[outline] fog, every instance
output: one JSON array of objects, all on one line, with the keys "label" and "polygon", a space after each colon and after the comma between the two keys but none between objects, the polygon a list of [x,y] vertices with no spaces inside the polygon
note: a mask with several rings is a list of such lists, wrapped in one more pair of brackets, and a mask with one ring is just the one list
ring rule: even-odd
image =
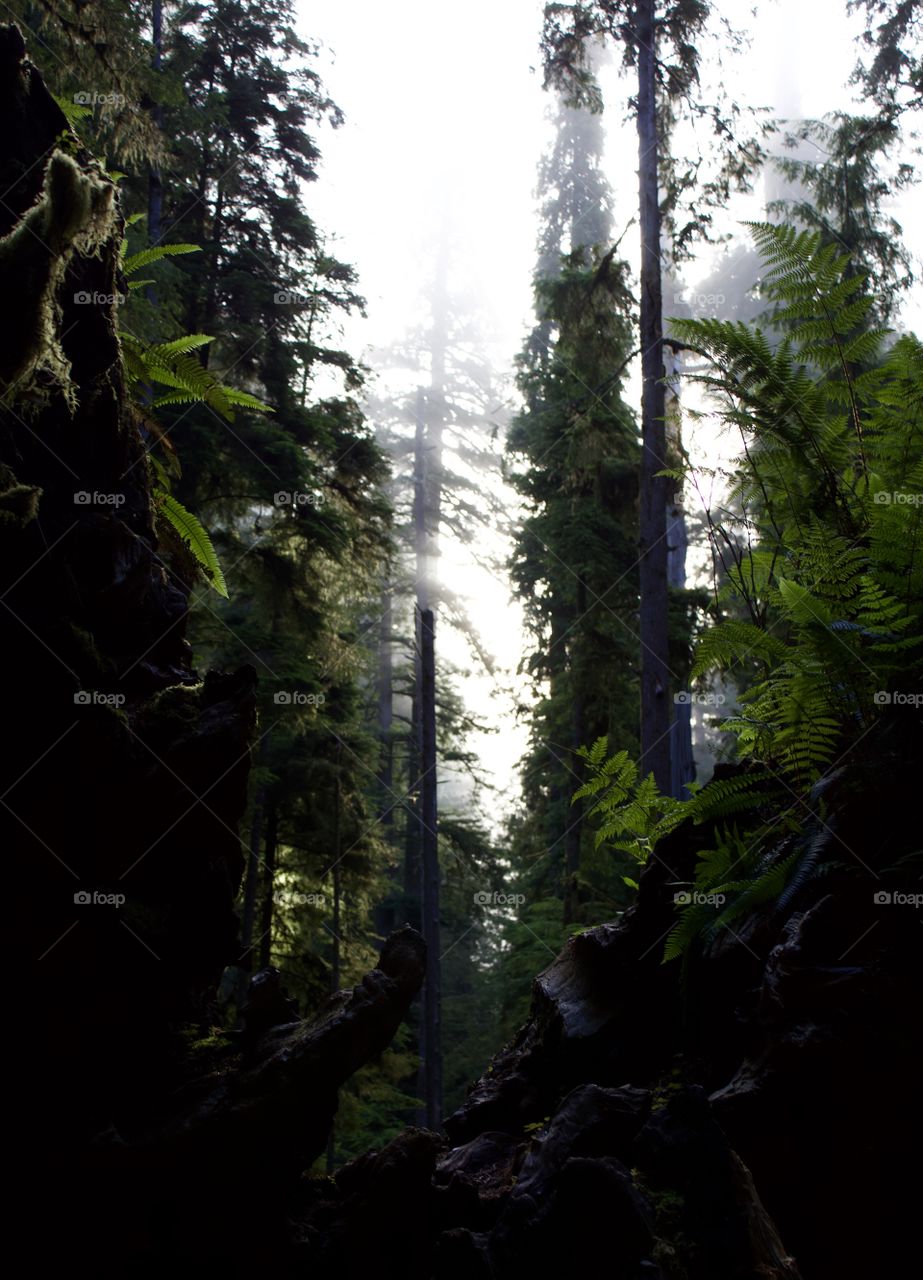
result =
[{"label": "fog", "polygon": [[[322,43],[319,71],[347,118],[341,129],[321,131],[323,166],[309,205],[322,227],[338,229],[330,250],[358,268],[368,315],[353,318],[344,326],[344,342],[370,365],[373,388],[398,390],[381,354],[425,320],[438,244],[450,244],[447,289],[478,329],[478,354],[501,390],[484,421],[487,434],[493,426],[496,464],[487,488],[515,513],[514,496],[499,478],[503,425],[517,404],[512,364],[532,320],[531,288],[537,227],[534,193],[537,165],[551,135],[538,46],[544,6],[537,0],[469,0],[463,7],[402,0],[383,5],[376,0],[318,0],[302,6],[303,31]],[[712,47],[702,77],[709,92],[719,82],[737,102],[784,117],[815,117],[856,104],[849,81],[861,19],[847,20],[843,0],[779,0],[758,6],[724,2],[717,10],[750,38],[747,50],[718,62]],[[477,751],[508,801],[515,793],[517,763],[526,748],[526,730],[515,713],[531,696],[516,668],[528,643],[502,565],[509,547],[500,528],[467,547],[449,538],[442,542],[440,572],[469,603],[471,615],[496,664],[491,674],[472,659],[463,639],[445,629],[441,642],[443,656],[465,668],[464,699],[496,731],[477,743]],[[733,278],[731,269],[747,238],[740,221],[762,217],[766,186],[760,180],[751,196],[736,197],[722,213],[715,230],[731,237],[723,248],[701,247],[683,269],[672,300],[678,313],[696,314],[707,281],[708,304],[717,315],[739,306],[747,282]],[[630,263],[638,260],[637,236],[630,225],[636,202],[636,134],[620,109],[629,91],[613,62],[601,72],[606,98],[606,171],[614,193],[614,224]],[[684,423],[684,441],[694,460],[715,466],[726,449],[714,423],[706,420]],[[920,253],[917,191],[895,209],[911,251]],[[690,547],[689,572],[707,574],[708,557],[702,545]],[[638,404],[638,371],[631,370],[626,394]],[[909,328],[920,324],[919,306],[902,317]],[[693,410],[705,408],[692,394],[686,402]]]}]

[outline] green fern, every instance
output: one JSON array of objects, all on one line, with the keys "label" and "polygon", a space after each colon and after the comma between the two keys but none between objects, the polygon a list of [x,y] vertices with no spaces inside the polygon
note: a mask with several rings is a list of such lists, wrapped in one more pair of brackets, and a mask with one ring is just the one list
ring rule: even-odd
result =
[{"label": "green fern", "polygon": [[[737,546],[718,604],[724,615],[700,637],[692,668],[692,680],[721,670],[743,681],[738,710],[721,721],[747,768],[734,777],[711,782],[681,802],[662,796],[624,752],[607,759],[604,739],[584,754],[589,777],[577,796],[592,799],[598,842],[643,862],[660,840],[684,820],[714,826],[715,846],[699,856],[695,892],[724,898],[723,905],[686,903],[668,940],[664,958],[683,956],[694,941],[704,945],[754,907],[774,899],[787,907],[807,876],[817,873],[823,841],[819,835],[791,851],[778,833],[797,830],[804,814],[816,812],[816,785],[857,742],[873,730],[891,687],[923,688],[923,347],[914,337],[902,337],[881,360],[885,332],[868,324],[872,304],[847,258],[813,233],[759,222],[750,228],[767,267],[762,289],[774,307],[775,333],[715,319],[675,321],[674,332],[708,360],[704,371],[693,375],[715,402],[725,423],[740,433],[744,446],[722,514],[720,545]],[[735,543],[735,520],[746,539]]]},{"label": "green fern", "polygon": [[184,507],[170,493],[162,492],[158,495],[158,511],[167,520],[190,550],[216,592],[228,599],[228,590],[222,570],[208,533],[196,517]]}]

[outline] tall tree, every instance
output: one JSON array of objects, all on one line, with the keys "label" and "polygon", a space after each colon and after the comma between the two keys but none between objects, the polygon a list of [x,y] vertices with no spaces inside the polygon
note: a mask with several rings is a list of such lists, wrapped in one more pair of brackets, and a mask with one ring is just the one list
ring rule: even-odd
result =
[{"label": "tall tree", "polygon": [[[636,91],[632,100],[638,138],[641,256],[639,329],[642,372],[641,437],[642,442],[639,547],[640,594],[639,637],[641,648],[641,764],[665,791],[671,787],[670,692],[666,511],[671,484],[659,472],[670,467],[665,432],[662,290],[663,229],[672,233],[674,257],[683,254],[697,235],[708,235],[712,206],[727,193],[732,179],[745,180],[758,156],[753,144],[737,145],[732,125],[740,109],[707,105],[695,96],[699,81],[698,42],[712,8],[702,0],[594,0],[588,3],[546,5],[543,38],[546,82],[562,90],[571,102],[599,110],[603,102],[590,59],[592,42],[608,38],[621,48],[624,66],[635,75]],[[668,147],[672,126],[683,104],[693,114],[710,118],[722,148],[719,168],[707,185],[698,180],[699,164],[679,165]]]},{"label": "tall tree", "polygon": [[522,886],[529,901],[520,915],[533,926],[539,885],[546,904],[555,900],[566,925],[591,922],[611,883],[594,863],[592,844],[586,845],[581,810],[568,802],[579,780],[579,749],[586,740],[609,734],[626,748],[635,749],[638,654],[634,633],[637,608],[637,455],[634,419],[621,397],[621,380],[630,359],[632,301],[624,266],[607,247],[611,233],[611,192],[602,170],[603,135],[599,115],[569,106],[558,96],[554,105],[555,138],[539,167],[538,192],[541,212],[536,271],[536,322],[519,359],[519,385],[525,405],[508,432],[510,477],[525,506],[525,519],[514,541],[513,578],[535,646],[525,665],[535,681],[537,700],[529,716],[533,742],[522,767],[528,818],[513,840],[513,863],[520,869],[533,841],[541,842],[542,870],[534,866]]}]

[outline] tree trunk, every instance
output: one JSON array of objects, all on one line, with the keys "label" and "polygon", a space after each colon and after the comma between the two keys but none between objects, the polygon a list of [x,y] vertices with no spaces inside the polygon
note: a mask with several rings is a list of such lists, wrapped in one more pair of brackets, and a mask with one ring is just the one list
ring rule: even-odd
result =
[{"label": "tree trunk", "polygon": [[671,787],[666,512],[668,481],[655,473],[669,465],[666,458],[661,279],[658,134],[655,89],[655,57],[654,0],[638,0],[635,13],[635,34],[638,58],[639,201],[641,245],[640,343],[642,354],[642,453],[640,483],[640,602],[641,698],[640,727],[642,776],[652,771],[659,788],[666,793]]},{"label": "tree trunk", "polygon": [[[340,865],[341,849],[341,799],[340,772],[341,748],[338,743],[336,761],[336,774],[334,804],[334,860],[332,868],[333,890],[333,900],[332,947],[330,985],[331,993],[339,991],[341,983],[341,869]],[[326,1149],[326,1167],[328,1174],[334,1172],[336,1144],[335,1119],[331,1126]]]},{"label": "tree trunk", "polygon": [[[381,616],[379,626],[377,687],[378,703],[379,775],[380,788],[379,819],[385,841],[393,857],[395,837],[394,805],[393,680],[393,603],[390,584],[381,593]],[[384,937],[394,929],[396,921],[397,866],[389,862],[387,873],[388,880],[387,899],[375,907],[375,927],[378,934]]]},{"label": "tree trunk", "polygon": [[422,895],[423,934],[426,945],[426,975],[423,996],[426,1055],[424,1059],[425,1087],[424,1096],[427,1127],[438,1130],[441,1126],[442,1112],[440,880],[437,831],[437,784],[434,618],[432,610],[426,610],[421,617],[422,663],[421,717],[423,768],[421,787],[422,863],[423,876]]},{"label": "tree trunk", "polygon": [[332,925],[333,943],[331,969],[331,989],[334,993],[340,989],[341,979],[341,891],[342,887],[341,864],[341,813],[342,801],[339,770],[341,754],[341,749],[338,743],[337,752],[337,768],[334,798],[334,859],[332,868],[333,888],[333,921]]},{"label": "tree trunk", "polygon": [[[163,186],[160,166],[150,165],[148,176],[148,216],[147,221],[148,243],[153,246],[159,243],[161,232]],[[162,49],[162,0],[153,0],[152,9],[152,42],[153,48],[152,67],[156,74],[161,71]],[[151,109],[151,117],[158,130],[162,130],[163,120],[163,107],[158,103]],[[147,296],[152,305],[156,303],[156,288],[152,285],[147,287]]]},{"label": "tree trunk", "polygon": [[[572,769],[577,772],[577,749],[582,745],[584,733],[583,718],[583,671],[580,658],[580,633],[579,622],[587,613],[587,599],[586,584],[582,578],[578,578],[577,588],[576,619],[571,647],[570,669],[571,729],[571,745],[574,752]],[[579,918],[579,880],[581,857],[582,801],[574,805],[566,807],[565,870],[565,889],[563,919],[566,926]],[[572,794],[579,784],[576,778],[570,773],[567,790]]]},{"label": "tree trunk", "polygon": [[[237,1001],[238,1017],[245,1002],[250,979],[253,969],[253,939],[260,874],[263,817],[266,789],[262,783],[256,791],[251,820],[249,847],[247,860],[241,928],[241,953],[238,963],[237,986]],[[263,755],[261,743],[260,760]]]},{"label": "tree trunk", "polygon": [[274,903],[274,879],[278,838],[278,814],[275,805],[271,805],[266,819],[266,834],[264,854],[264,892],[261,916],[259,945],[260,951],[260,968],[267,968],[271,963],[271,952]]},{"label": "tree trunk", "polygon": [[422,683],[420,617],[427,604],[428,563],[425,515],[425,392],[420,386],[417,391],[415,410],[413,505],[413,527],[415,562],[415,577],[414,634],[412,660],[413,672],[411,706],[411,725],[408,748],[407,791],[408,818],[405,833],[404,896],[407,921],[416,928],[422,928],[420,913],[421,843],[419,781],[422,769],[421,706],[421,687]]},{"label": "tree trunk", "polygon": [[[691,702],[684,700],[675,705],[671,733],[671,795],[679,800],[688,797],[687,784],[695,779],[695,766],[692,745],[691,715],[692,709]],[[686,557],[688,542],[685,517],[681,501],[676,501],[671,495],[667,505],[667,575],[669,588],[681,591],[686,587]],[[682,457],[681,438],[681,410],[676,388],[680,371],[680,356],[665,350],[665,357],[670,366],[670,375],[673,380],[668,387],[666,396],[667,412],[668,449],[675,466]]]}]

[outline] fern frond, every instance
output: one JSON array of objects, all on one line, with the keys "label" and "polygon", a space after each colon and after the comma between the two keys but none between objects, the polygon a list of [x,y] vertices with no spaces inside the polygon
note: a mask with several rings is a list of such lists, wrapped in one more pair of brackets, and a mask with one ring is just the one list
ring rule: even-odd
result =
[{"label": "fern frond", "polygon": [[167,492],[159,494],[158,509],[184,541],[203,570],[207,579],[217,593],[228,599],[228,590],[222,570],[209,535],[197,518]]},{"label": "fern frond", "polygon": [[200,245],[182,243],[155,246],[149,247],[125,258],[122,263],[122,271],[126,276],[130,276],[144,267],[168,257],[187,254],[200,251]]}]

